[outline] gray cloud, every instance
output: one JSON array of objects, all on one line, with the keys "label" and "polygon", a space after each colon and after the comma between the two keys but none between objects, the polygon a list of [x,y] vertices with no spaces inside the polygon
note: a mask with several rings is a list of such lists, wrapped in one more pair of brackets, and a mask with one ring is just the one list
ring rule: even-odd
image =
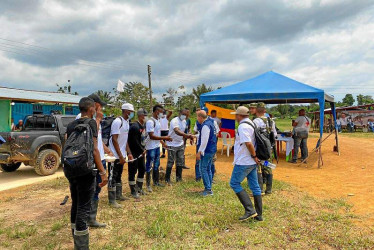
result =
[{"label": "gray cloud", "polygon": [[[372,72],[374,60],[372,34],[374,10],[372,2],[363,0],[349,1],[311,1],[304,6],[300,6],[278,0],[269,2],[259,1],[206,1],[109,1],[105,2],[85,1],[6,1],[0,2],[0,27],[6,27],[4,33],[0,37],[42,47],[35,47],[0,39],[0,85],[23,87],[27,88],[32,81],[36,87],[53,90],[55,82],[63,82],[70,79],[79,93],[86,94],[95,89],[111,90],[119,78],[125,81],[147,81],[146,64],[152,64],[155,90],[160,95],[166,87],[184,84],[188,90],[202,82],[210,84],[222,85],[249,78],[271,69],[313,84],[324,86],[333,91],[335,86],[339,86],[344,77],[352,79],[357,76],[357,64]],[[361,74],[360,82],[363,86],[374,84],[374,77],[372,73]]]}]

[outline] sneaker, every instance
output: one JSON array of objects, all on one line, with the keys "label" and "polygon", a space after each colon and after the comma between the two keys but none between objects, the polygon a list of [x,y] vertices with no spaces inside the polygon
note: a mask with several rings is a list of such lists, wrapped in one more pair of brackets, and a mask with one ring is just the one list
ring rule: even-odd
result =
[{"label": "sneaker", "polygon": [[290,163],[297,164],[297,161],[295,160],[291,160]]},{"label": "sneaker", "polygon": [[152,193],[153,191],[151,187],[152,186],[147,186],[147,192]]},{"label": "sneaker", "polygon": [[211,196],[213,196],[213,191],[204,190],[201,195],[204,197]]},{"label": "sneaker", "polygon": [[142,196],[147,195],[147,194],[143,189],[139,189],[141,190],[138,190],[138,194]]}]

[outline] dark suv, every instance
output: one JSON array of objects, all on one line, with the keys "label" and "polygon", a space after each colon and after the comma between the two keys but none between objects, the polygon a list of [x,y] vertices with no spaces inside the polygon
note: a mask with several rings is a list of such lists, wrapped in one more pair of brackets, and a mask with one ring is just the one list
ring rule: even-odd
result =
[{"label": "dark suv", "polygon": [[0,161],[0,168],[6,172],[11,172],[17,170],[20,166],[23,163],[34,167],[36,173],[40,175],[50,175],[55,173],[59,167],[62,150],[65,140],[66,126],[76,118],[72,115],[30,115],[25,118],[24,125],[21,131],[9,132],[0,132]]}]

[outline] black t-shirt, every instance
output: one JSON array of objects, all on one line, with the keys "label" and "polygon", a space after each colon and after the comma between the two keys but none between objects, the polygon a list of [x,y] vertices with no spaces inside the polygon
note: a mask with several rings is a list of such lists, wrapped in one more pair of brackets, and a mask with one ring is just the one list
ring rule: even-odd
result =
[{"label": "black t-shirt", "polygon": [[145,148],[145,142],[144,142],[146,135],[145,131],[145,127],[142,125],[137,121],[137,122],[132,123],[129,130],[128,141],[129,147],[134,158],[138,157],[140,155],[144,152]]},{"label": "black t-shirt", "polygon": [[86,118],[82,118],[75,120],[67,125],[67,137],[69,137],[72,132],[73,132],[76,125],[84,123],[84,122],[86,119],[90,119],[91,120],[87,123],[90,125],[92,132],[93,137],[97,138],[98,136],[97,124],[95,120],[94,119]]}]

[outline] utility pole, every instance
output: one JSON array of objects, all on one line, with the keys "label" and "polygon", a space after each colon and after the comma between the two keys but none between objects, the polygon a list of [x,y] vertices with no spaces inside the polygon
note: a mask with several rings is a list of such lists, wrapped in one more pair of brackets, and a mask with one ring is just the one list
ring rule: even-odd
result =
[{"label": "utility pole", "polygon": [[149,86],[149,90],[150,106],[150,112],[152,112],[152,92],[151,77],[151,67],[152,66],[148,65],[148,76]]}]

